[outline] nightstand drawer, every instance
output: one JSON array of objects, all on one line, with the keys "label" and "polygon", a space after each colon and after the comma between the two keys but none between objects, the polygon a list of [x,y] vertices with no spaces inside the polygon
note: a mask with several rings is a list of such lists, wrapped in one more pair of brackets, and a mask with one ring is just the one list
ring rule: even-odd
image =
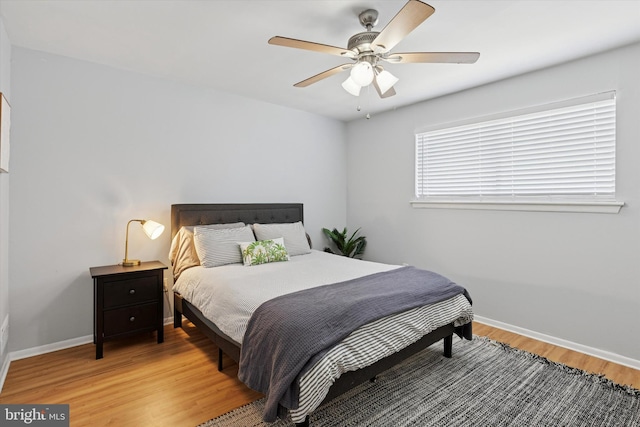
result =
[{"label": "nightstand drawer", "polygon": [[154,276],[148,276],[133,279],[129,279],[110,282],[104,282],[104,309],[114,307],[136,304],[148,301],[156,301],[158,298],[158,279]]},{"label": "nightstand drawer", "polygon": [[140,330],[151,330],[156,329],[157,315],[157,311],[158,307],[157,303],[152,303],[136,306],[128,307],[106,311],[104,313],[104,336],[108,337]]}]

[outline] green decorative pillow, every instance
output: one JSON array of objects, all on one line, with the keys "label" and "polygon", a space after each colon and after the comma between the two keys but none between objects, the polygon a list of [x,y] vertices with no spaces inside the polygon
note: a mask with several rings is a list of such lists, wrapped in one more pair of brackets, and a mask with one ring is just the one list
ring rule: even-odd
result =
[{"label": "green decorative pillow", "polygon": [[277,239],[263,240],[252,242],[242,242],[240,245],[244,266],[252,266],[266,263],[284,261],[289,261],[289,256],[284,244],[284,238],[275,238]]}]

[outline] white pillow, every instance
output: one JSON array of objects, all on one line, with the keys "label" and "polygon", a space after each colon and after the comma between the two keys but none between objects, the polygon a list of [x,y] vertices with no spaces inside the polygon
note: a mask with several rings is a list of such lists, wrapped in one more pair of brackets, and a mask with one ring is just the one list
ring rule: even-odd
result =
[{"label": "white pillow", "polygon": [[278,238],[276,239],[262,240],[251,242],[239,242],[244,265],[247,266],[251,266],[273,262],[288,261],[289,257],[283,238]]},{"label": "white pillow", "polygon": [[200,260],[200,264],[204,267],[214,267],[227,264],[242,263],[242,256],[237,241],[256,241],[250,226],[238,228],[222,229],[213,229],[205,227],[196,226],[194,229],[194,240],[196,251]]},{"label": "white pillow", "polygon": [[[191,267],[201,265],[195,248],[194,239],[194,230],[195,226],[183,226],[174,237],[171,244],[169,255],[169,259],[173,268],[174,280],[177,280],[181,272]],[[243,222],[235,222],[237,223],[214,224],[200,225],[199,227],[215,229],[238,228],[246,226]]]},{"label": "white pillow", "polygon": [[311,251],[302,222],[296,222],[294,223],[255,224],[253,224],[253,229],[258,240],[265,240],[274,239],[279,237],[283,237],[285,245],[290,256],[300,255],[310,253]]}]

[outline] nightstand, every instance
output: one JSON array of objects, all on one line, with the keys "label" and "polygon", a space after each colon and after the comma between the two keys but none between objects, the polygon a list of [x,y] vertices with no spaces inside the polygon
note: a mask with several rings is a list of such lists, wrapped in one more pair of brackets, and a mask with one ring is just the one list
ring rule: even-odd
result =
[{"label": "nightstand", "polygon": [[103,358],[103,342],[110,340],[147,331],[157,331],[157,343],[163,343],[163,271],[168,267],[158,261],[143,262],[139,266],[125,267],[118,265],[91,267],[90,272],[94,282],[94,342],[96,346],[96,359]]}]

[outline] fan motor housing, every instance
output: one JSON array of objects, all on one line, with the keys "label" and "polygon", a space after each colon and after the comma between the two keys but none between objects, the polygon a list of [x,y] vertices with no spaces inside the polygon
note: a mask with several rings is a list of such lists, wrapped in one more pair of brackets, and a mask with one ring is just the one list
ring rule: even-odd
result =
[{"label": "fan motor housing", "polygon": [[348,44],[348,49],[356,51],[359,53],[370,51],[374,51],[371,47],[371,43],[375,40],[379,33],[374,31],[368,31],[355,34],[349,39]]}]

